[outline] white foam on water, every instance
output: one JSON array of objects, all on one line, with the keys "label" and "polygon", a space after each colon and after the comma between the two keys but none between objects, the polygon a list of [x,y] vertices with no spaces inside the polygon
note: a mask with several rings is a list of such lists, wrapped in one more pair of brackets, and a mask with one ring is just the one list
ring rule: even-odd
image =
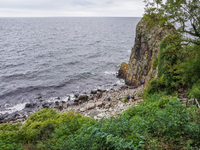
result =
[{"label": "white foam on water", "polygon": [[9,107],[5,109],[7,110],[0,111],[0,115],[1,114],[9,113],[10,114],[14,112],[19,111],[25,108],[25,105],[28,103],[20,103],[22,104],[18,104],[12,107]]},{"label": "white foam on water", "polygon": [[121,79],[117,81],[116,84],[119,85],[124,85],[125,83],[125,81]]},{"label": "white foam on water", "polygon": [[114,71],[105,71],[104,74],[109,75],[115,75],[117,73]]}]

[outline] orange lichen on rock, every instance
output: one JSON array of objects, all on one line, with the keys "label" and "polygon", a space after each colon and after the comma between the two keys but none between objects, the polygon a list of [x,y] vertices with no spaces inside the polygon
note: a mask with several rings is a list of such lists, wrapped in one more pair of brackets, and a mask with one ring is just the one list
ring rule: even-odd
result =
[{"label": "orange lichen on rock", "polygon": [[128,64],[124,62],[121,64],[121,66],[118,73],[118,77],[126,79],[125,78],[127,77],[128,73]]}]

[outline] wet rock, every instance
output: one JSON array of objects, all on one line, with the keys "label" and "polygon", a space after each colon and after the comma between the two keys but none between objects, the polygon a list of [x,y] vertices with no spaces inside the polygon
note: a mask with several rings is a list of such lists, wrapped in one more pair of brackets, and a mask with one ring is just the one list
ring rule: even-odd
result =
[{"label": "wet rock", "polygon": [[88,99],[88,95],[80,95],[78,99],[78,100],[87,101]]},{"label": "wet rock", "polygon": [[128,86],[125,85],[123,86],[120,87],[121,90],[128,89]]},{"label": "wet rock", "polygon": [[108,90],[102,89],[97,89],[97,91],[103,93],[107,91]]},{"label": "wet rock", "polygon": [[10,115],[7,113],[0,115],[0,123],[3,123],[5,118],[6,118]]},{"label": "wet rock", "polygon": [[45,103],[41,105],[43,106],[41,107],[45,108],[49,108],[50,107],[49,103]]},{"label": "wet rock", "polygon": [[43,102],[44,100],[43,99],[39,99],[39,102]]},{"label": "wet rock", "polygon": [[74,99],[73,105],[78,105],[79,103],[79,101],[77,97],[76,99]]},{"label": "wet rock", "polygon": [[77,98],[79,97],[79,94],[74,94],[74,97]]},{"label": "wet rock", "polygon": [[34,103],[27,103],[25,106],[25,108],[35,108],[36,104]]},{"label": "wet rock", "polygon": [[39,93],[37,99],[42,99],[42,95],[40,94]]},{"label": "wet rock", "polygon": [[91,94],[97,94],[97,90],[91,90]]}]

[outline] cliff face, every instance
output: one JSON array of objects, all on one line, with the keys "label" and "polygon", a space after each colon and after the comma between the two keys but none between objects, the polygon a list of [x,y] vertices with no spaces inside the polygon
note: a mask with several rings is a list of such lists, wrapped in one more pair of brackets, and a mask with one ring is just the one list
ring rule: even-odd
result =
[{"label": "cliff face", "polygon": [[155,69],[151,67],[153,67],[153,61],[155,61],[156,65],[156,59],[158,58],[160,44],[163,38],[164,38],[170,34],[171,34],[175,33],[174,29],[170,28],[165,28],[165,29],[157,25],[152,27],[151,27],[147,25],[145,20],[143,18],[138,24],[136,28],[136,31],[135,44],[132,50],[129,62],[128,64],[124,63],[123,62],[121,66],[118,75],[118,77],[126,79],[125,80],[125,84],[137,87],[143,84],[148,85],[149,81],[150,82],[151,78],[157,78],[158,67],[155,65]]}]

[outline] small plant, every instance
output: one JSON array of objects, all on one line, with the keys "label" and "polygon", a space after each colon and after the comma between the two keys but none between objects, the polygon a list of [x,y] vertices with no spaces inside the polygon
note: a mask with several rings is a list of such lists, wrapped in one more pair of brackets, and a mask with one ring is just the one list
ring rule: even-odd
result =
[{"label": "small plant", "polygon": [[120,98],[116,98],[116,100],[120,101],[122,99]]},{"label": "small plant", "polygon": [[123,102],[126,103],[130,100],[126,97],[125,97]]},{"label": "small plant", "polygon": [[158,65],[158,58],[156,58],[153,62],[153,67],[152,67],[154,71]]},{"label": "small plant", "polygon": [[137,95],[138,97],[142,97],[142,93],[138,93]]}]

